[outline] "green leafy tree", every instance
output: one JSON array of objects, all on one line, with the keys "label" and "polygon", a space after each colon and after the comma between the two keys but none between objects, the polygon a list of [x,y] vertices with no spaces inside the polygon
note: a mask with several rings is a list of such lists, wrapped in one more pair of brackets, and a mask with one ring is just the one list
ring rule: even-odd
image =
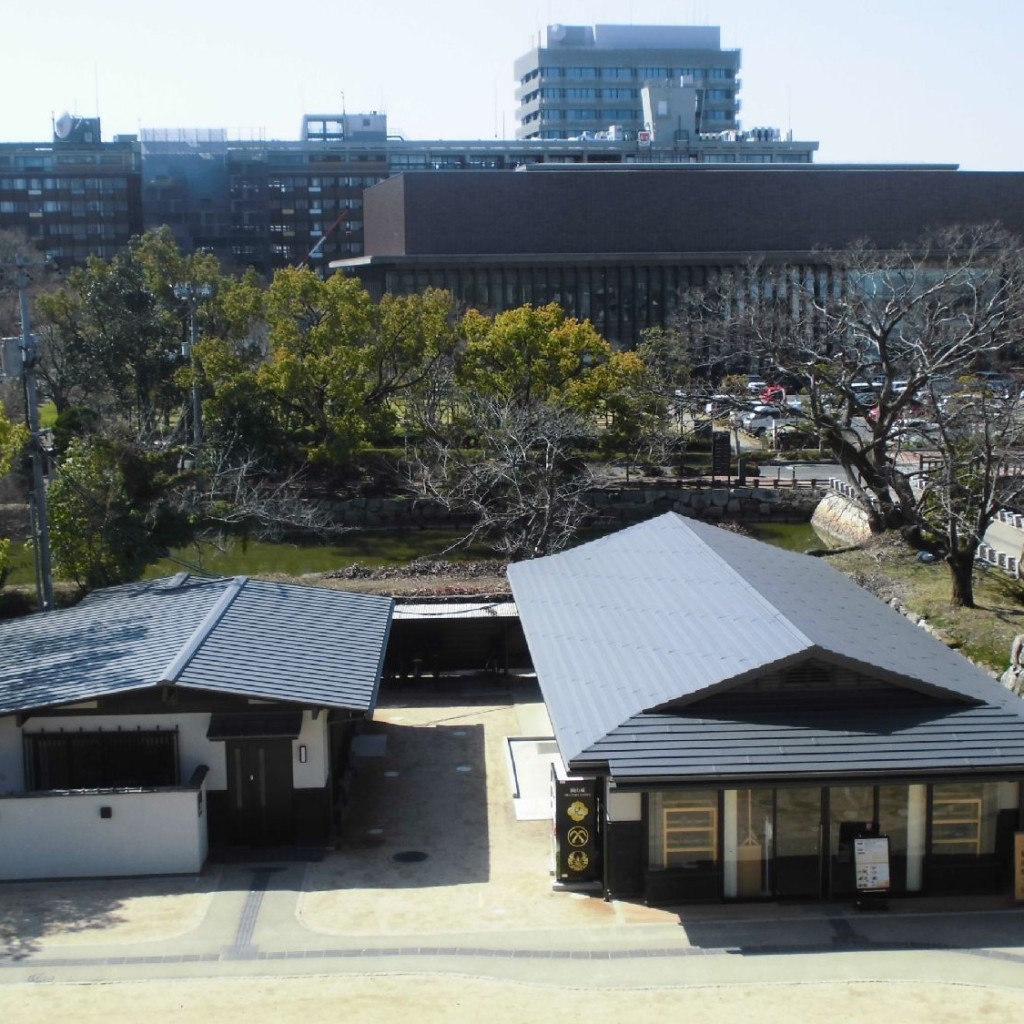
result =
[{"label": "green leafy tree", "polygon": [[526,305],[490,317],[471,309],[462,318],[462,331],[466,339],[457,370],[458,383],[473,393],[489,397],[495,402],[526,405],[556,401],[581,412],[593,412],[606,395],[607,378],[597,372],[614,360],[610,344],[598,334],[591,323],[568,317],[559,305],[552,303],[541,307]]},{"label": "green leafy tree", "polygon": [[220,279],[216,260],[208,254],[182,256],[169,229],[164,228],[133,239],[126,248],[109,260],[92,257],[85,267],[70,272],[63,289],[53,295],[41,296],[37,303],[43,347],[40,374],[60,413],[75,404],[85,404],[107,417],[114,416],[139,436],[167,429],[183,401],[182,385],[175,375],[182,363],[181,349],[188,327],[188,305],[175,295],[175,286],[184,283],[214,284]]},{"label": "green leafy tree", "polygon": [[138,579],[147,565],[161,558],[169,548],[185,544],[192,536],[193,524],[168,498],[169,485],[176,473],[177,453],[156,451],[131,443],[93,436],[72,439],[48,492],[52,554],[55,573],[61,578],[72,580],[85,590]]},{"label": "green leafy tree", "polygon": [[430,387],[433,369],[439,361],[449,358],[456,344],[454,301],[449,293],[434,289],[412,296],[387,296],[376,305],[358,281],[337,274],[325,282],[309,271],[289,269],[277,273],[265,296],[269,357],[255,372],[255,386],[274,399],[280,427],[311,462],[340,466],[367,440],[386,438],[393,430],[408,401]]},{"label": "green leafy tree", "polygon": [[[28,431],[23,425],[12,423],[2,405],[0,405],[0,479],[9,473],[18,455],[23,449],[28,439]],[[9,563],[11,540],[6,537],[0,537],[0,587],[5,580],[9,570]]]},{"label": "green leafy tree", "polygon": [[257,383],[275,398],[280,424],[313,462],[342,464],[366,437],[368,426],[364,412],[358,351],[372,328],[373,302],[357,281],[336,275],[324,282],[309,270],[288,269],[277,273],[267,292],[266,310],[271,358],[258,370]]}]

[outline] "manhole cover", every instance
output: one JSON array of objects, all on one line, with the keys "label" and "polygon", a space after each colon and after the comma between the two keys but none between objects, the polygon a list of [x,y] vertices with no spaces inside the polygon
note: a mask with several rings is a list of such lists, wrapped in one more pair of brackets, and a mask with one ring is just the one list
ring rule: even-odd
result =
[{"label": "manhole cover", "polygon": [[393,855],[392,860],[403,863],[412,863],[421,862],[427,859],[429,855],[426,852],[413,850],[399,852]]}]

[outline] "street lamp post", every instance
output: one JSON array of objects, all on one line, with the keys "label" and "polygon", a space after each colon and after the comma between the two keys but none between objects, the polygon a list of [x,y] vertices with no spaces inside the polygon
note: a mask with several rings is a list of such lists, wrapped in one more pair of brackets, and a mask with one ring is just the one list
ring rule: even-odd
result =
[{"label": "street lamp post", "polygon": [[195,357],[195,348],[198,338],[197,306],[200,301],[207,299],[212,295],[212,287],[207,284],[195,284],[190,282],[173,286],[173,291],[176,297],[187,301],[189,318],[189,341],[182,345],[182,355],[189,359],[192,371],[192,416],[193,440],[197,458],[202,441],[202,426],[201,393]]},{"label": "street lamp post", "polygon": [[3,370],[11,376],[20,378],[23,384],[27,419],[30,435],[33,477],[33,490],[30,508],[38,603],[40,610],[47,611],[54,609],[54,601],[44,467],[48,457],[43,445],[39,419],[38,398],[35,372],[38,361],[38,349],[35,336],[31,334],[28,290],[29,280],[27,260],[19,253],[15,259],[21,323],[21,339],[3,339]]}]

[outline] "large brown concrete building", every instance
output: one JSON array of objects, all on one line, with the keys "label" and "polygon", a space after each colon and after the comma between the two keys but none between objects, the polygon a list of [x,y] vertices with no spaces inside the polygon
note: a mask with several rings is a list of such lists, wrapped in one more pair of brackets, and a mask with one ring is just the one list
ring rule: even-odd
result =
[{"label": "large brown concrete building", "polygon": [[824,251],[867,240],[884,249],[915,243],[925,232],[955,225],[999,222],[1016,233],[1024,232],[1024,173],[962,172],[951,166],[826,166],[757,168],[665,165],[661,167],[581,168],[535,168],[523,173],[421,173],[396,176],[367,191],[364,198],[365,256],[332,264],[357,276],[374,294],[416,292],[427,286],[447,288],[466,304],[496,312],[526,303],[558,302],[573,316],[590,319],[610,341],[634,345],[645,329],[669,324],[681,287],[704,282],[710,273],[761,258],[795,267],[822,268]]}]

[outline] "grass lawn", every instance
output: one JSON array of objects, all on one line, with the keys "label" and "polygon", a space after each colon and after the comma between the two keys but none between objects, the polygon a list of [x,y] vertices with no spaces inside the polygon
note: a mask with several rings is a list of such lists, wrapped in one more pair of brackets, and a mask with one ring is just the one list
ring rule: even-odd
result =
[{"label": "grass lawn", "polygon": [[146,578],[156,578],[182,571],[184,562],[208,572],[226,575],[300,575],[329,571],[357,563],[372,568],[402,566],[417,558],[440,559],[457,562],[495,558],[494,553],[482,547],[460,548],[446,554],[441,553],[464,534],[454,530],[427,529],[423,530],[355,530],[342,536],[333,544],[296,544],[251,542],[246,544],[236,539],[229,539],[224,547],[210,544],[173,551],[176,560],[163,560],[147,569]]},{"label": "grass lawn", "polygon": [[978,567],[975,571],[975,609],[953,608],[950,603],[952,587],[949,568],[942,562],[928,564],[917,561],[916,553],[894,539],[878,539],[862,549],[829,556],[828,562],[883,599],[895,597],[942,632],[950,644],[972,659],[1001,672],[1009,663],[1011,645],[1015,635],[1024,633],[1024,585],[992,568]]}]

